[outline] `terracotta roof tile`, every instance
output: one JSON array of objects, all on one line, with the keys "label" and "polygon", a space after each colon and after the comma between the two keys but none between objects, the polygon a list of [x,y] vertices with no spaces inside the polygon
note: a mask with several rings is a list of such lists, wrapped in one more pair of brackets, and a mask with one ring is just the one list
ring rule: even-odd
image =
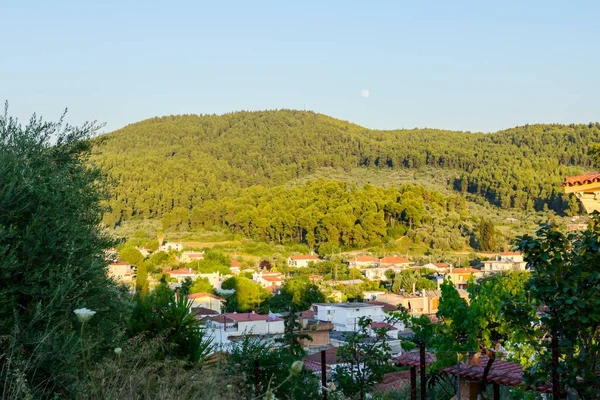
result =
[{"label": "terracotta roof tile", "polygon": [[563,186],[577,186],[596,182],[600,182],[600,172],[589,172],[582,175],[576,176],[566,177],[562,185]]},{"label": "terracotta roof tile", "polygon": [[198,293],[190,294],[188,295],[188,299],[194,299],[207,297],[220,300],[223,301],[225,301],[225,299],[209,293],[204,292],[200,292]]},{"label": "terracotta roof tile", "polygon": [[318,260],[318,257],[313,255],[293,255],[295,256],[291,256],[290,259],[295,260]]}]

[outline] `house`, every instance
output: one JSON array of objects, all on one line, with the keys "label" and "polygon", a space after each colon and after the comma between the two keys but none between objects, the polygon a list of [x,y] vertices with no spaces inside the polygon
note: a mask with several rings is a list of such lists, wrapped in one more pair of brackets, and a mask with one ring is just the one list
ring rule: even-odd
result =
[{"label": "house", "polygon": [[170,277],[175,279],[179,283],[183,283],[187,277],[188,278],[192,280],[192,281],[198,278],[198,273],[192,269],[190,268],[180,268],[182,269],[178,269],[167,272],[170,276]]},{"label": "house", "polygon": [[185,263],[185,264],[196,261],[203,260],[204,258],[204,252],[188,251],[184,251],[178,258],[180,263]]},{"label": "house", "polygon": [[198,319],[203,319],[210,316],[215,316],[220,314],[220,311],[216,311],[205,307],[193,307],[192,306],[191,311],[195,316]]},{"label": "house", "polygon": [[211,273],[203,273],[197,274],[196,280],[197,279],[205,278],[210,284],[212,286],[216,289],[220,289],[222,281],[224,280],[222,275],[218,272],[215,272]]},{"label": "house", "polygon": [[117,282],[127,283],[132,282],[135,277],[134,271],[133,270],[131,264],[125,262],[119,261],[121,262],[116,262],[109,264],[107,273],[108,277]]},{"label": "house", "polygon": [[415,263],[407,259],[396,256],[387,256],[389,257],[384,257],[380,259],[379,260],[379,266],[382,267],[398,266],[399,267],[406,267]]},{"label": "house", "polygon": [[422,268],[430,269],[435,271],[439,273],[445,273],[451,266],[451,264],[445,263],[430,263],[423,265]]},{"label": "house", "polygon": [[308,266],[310,262],[316,263],[321,261],[317,256],[311,255],[293,255],[295,256],[290,256],[288,259],[288,266],[293,267],[306,267]]},{"label": "house", "polygon": [[562,185],[566,194],[574,193],[582,204],[587,213],[591,213],[594,211],[600,211],[600,198],[597,194],[600,190],[600,172],[589,172],[583,175],[577,176],[566,177]]},{"label": "house", "polygon": [[482,271],[485,273],[492,273],[504,271],[517,270],[525,270],[527,263],[523,259],[523,255],[518,252],[507,252],[496,255],[495,260],[484,261]]},{"label": "house", "polygon": [[175,243],[165,242],[167,243],[163,243],[159,248],[159,251],[163,251],[167,253],[170,251],[182,251],[183,247],[182,243]]},{"label": "house", "polygon": [[283,282],[283,276],[279,273],[274,272],[272,273],[264,273],[262,271],[258,272],[254,272],[252,280],[270,291],[275,292],[282,286]]},{"label": "house", "polygon": [[188,295],[188,299],[192,302],[191,307],[194,308],[203,308],[207,309],[212,310],[218,313],[222,310],[225,299],[215,295],[209,293],[203,292]]},{"label": "house", "polygon": [[359,268],[371,267],[375,267],[379,265],[379,259],[375,257],[367,256],[358,256],[354,258],[347,261],[349,267]]},{"label": "house", "polygon": [[[368,332],[369,336],[374,337],[378,335],[377,329],[386,329],[386,337],[393,339],[398,339],[398,334],[399,328],[386,322],[372,322],[368,328]],[[404,327],[403,323],[401,327],[404,331]]]},{"label": "house", "polygon": [[364,283],[363,280],[359,279],[356,279],[352,280],[337,280],[339,281],[332,280],[324,281],[323,283],[330,286],[339,285],[345,286],[350,285],[358,285]]},{"label": "house", "polygon": [[335,331],[355,331],[357,323],[360,317],[369,317],[375,322],[383,322],[386,316],[382,306],[365,303],[316,303],[311,306],[311,310],[315,312],[315,316],[319,321],[332,322]]},{"label": "house", "polygon": [[[449,279],[455,285],[457,289],[466,289],[469,279],[473,277],[477,279],[483,276],[483,272],[479,270],[471,268],[453,268],[451,267],[448,272],[443,275],[443,279]],[[439,286],[439,279],[438,284]]]},{"label": "house", "polygon": [[396,268],[382,267],[376,267],[372,268],[364,268],[359,271],[364,275],[366,279],[373,281],[387,281],[388,279],[386,275],[385,276],[386,271],[390,270],[396,274],[400,272],[400,269]]},{"label": "house", "polygon": [[206,333],[213,339],[213,343],[219,346],[226,346],[230,345],[232,341],[240,340],[244,335],[254,335],[279,336],[284,333],[284,319],[276,317],[270,317],[268,315],[257,314],[253,313],[227,313],[215,316],[207,317],[205,320],[207,328]]},{"label": "house", "polygon": [[363,291],[362,294],[363,294],[363,298],[365,301],[374,300],[376,299],[378,295],[382,295],[386,293],[385,291]]},{"label": "house", "polygon": [[[393,307],[401,306],[407,310],[411,315],[434,315],[437,313],[441,296],[441,290],[420,290],[422,291],[411,294],[386,294],[378,295],[375,301],[378,303],[386,303]],[[457,289],[460,297],[468,300],[468,292],[463,289]]]}]

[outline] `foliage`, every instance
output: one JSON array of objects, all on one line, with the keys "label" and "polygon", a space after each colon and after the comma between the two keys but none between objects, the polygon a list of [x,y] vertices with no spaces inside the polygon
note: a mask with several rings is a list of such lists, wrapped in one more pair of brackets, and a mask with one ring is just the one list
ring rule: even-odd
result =
[{"label": "foliage", "polygon": [[[600,273],[597,266],[600,262],[600,215],[596,212],[592,217],[588,230],[576,232],[565,233],[555,225],[543,225],[534,236],[525,235],[519,238],[518,245],[532,271],[532,275],[527,285],[527,290],[536,303],[546,309],[539,322],[535,317],[529,318],[529,325],[537,325],[549,336],[558,335],[560,350],[560,365],[561,381],[585,398],[591,398],[600,391],[600,383],[595,373],[600,360],[600,284]],[[532,379],[548,376],[551,352],[548,348],[538,354],[535,361],[537,374]],[[548,341],[544,341],[545,346],[549,345]]]},{"label": "foliage", "polygon": [[243,380],[239,374],[229,374],[227,370],[217,365],[206,365],[202,368],[192,368],[184,361],[176,359],[164,359],[164,355],[172,345],[161,335],[152,338],[142,335],[128,340],[122,346],[120,354],[110,351],[103,360],[94,366],[90,374],[91,380],[81,390],[76,399],[130,399],[153,400],[178,400],[183,399],[206,400],[236,400],[242,398]]},{"label": "foliage", "polygon": [[414,291],[429,290],[435,290],[437,287],[434,282],[422,276],[419,271],[411,269],[406,269],[397,274],[394,279],[391,290],[395,293],[400,293],[403,291],[406,293],[413,293]]},{"label": "foliage", "polygon": [[482,218],[480,222],[477,230],[478,238],[478,246],[479,250],[484,251],[493,251],[497,248],[495,227],[492,221],[484,218]]},{"label": "foliage", "polygon": [[303,359],[304,353],[294,354],[287,346],[270,349],[271,344],[257,337],[247,336],[241,341],[234,344],[228,357],[226,367],[230,374],[241,376],[245,379],[244,391],[242,389],[240,399],[255,399],[255,375],[254,362],[258,360],[259,368],[259,393],[265,393],[267,388],[274,389],[273,394],[277,399],[297,400],[302,399],[319,399],[320,380],[310,370],[303,368],[297,376],[290,376],[290,367],[293,362]]},{"label": "foliage", "polygon": [[104,177],[98,169],[90,167],[87,161],[91,146],[89,140],[98,127],[90,123],[77,128],[60,122],[46,122],[34,116],[25,127],[9,115],[8,107],[0,117],[0,335],[2,339],[0,354],[0,387],[4,387],[3,396],[19,398],[26,394],[36,398],[47,398],[53,395],[71,397],[76,389],[81,369],[79,324],[73,313],[74,309],[85,307],[98,312],[86,326],[86,334],[95,339],[89,346],[90,360],[94,360],[120,336],[120,325],[128,310],[124,296],[106,274],[107,261],[103,252],[116,244],[99,226],[103,211],[101,203],[107,195]]},{"label": "foliage", "polygon": [[197,278],[192,284],[190,288],[190,294],[198,293],[202,292],[212,294],[216,293],[215,292],[215,290],[213,286],[212,286],[207,278]]},{"label": "foliage", "polygon": [[[172,229],[196,224],[203,219],[204,211],[216,206],[215,201],[235,195],[242,189],[252,186],[273,187],[316,172],[319,168],[330,167],[348,170],[355,167],[398,170],[404,168],[412,169],[416,181],[420,170],[425,167],[456,171],[449,180],[455,190],[501,207],[541,211],[545,204],[557,212],[565,211],[568,197],[558,188],[564,176],[576,174],[592,164],[587,152],[587,143],[600,141],[600,130],[598,124],[580,125],[527,125],[489,134],[480,134],[429,129],[382,131],[371,130],[315,113],[290,110],[243,112],[221,115],[188,115],[153,118],[133,124],[105,136],[97,143],[94,161],[121,181],[105,220],[110,226],[132,218],[164,218],[163,222]],[[418,202],[407,206],[405,213],[409,225],[414,225],[424,213]],[[168,179],[156,171],[168,171]]]},{"label": "foliage", "polygon": [[136,293],[142,297],[146,296],[149,292],[149,285],[147,269],[145,264],[141,264],[137,269],[136,274]]},{"label": "foliage", "polygon": [[[348,334],[346,338],[346,343],[338,348],[338,358],[340,363],[333,372],[333,380],[339,388],[342,393],[350,399],[365,399],[366,395],[375,384],[380,381],[385,373],[391,350],[387,341],[387,334],[388,328],[370,328],[372,321],[369,317],[359,317],[357,330]],[[370,337],[369,331],[374,332],[374,337]]]},{"label": "foliage", "polygon": [[119,257],[121,260],[136,266],[139,266],[144,261],[144,257],[139,250],[132,246],[127,246],[119,251]]},{"label": "foliage", "polygon": [[310,281],[307,276],[302,275],[289,279],[287,279],[281,288],[278,294],[275,295],[266,302],[263,308],[269,309],[272,311],[288,311],[291,306],[295,310],[307,310],[311,304],[324,302],[325,298],[319,287]]},{"label": "foliage", "polygon": [[203,361],[212,350],[211,342],[206,335],[204,329],[201,324],[190,311],[191,304],[186,296],[178,295],[165,283],[161,283],[147,296],[136,295],[135,304],[127,333],[132,337],[142,334],[152,337],[163,336],[166,343],[171,346],[162,357],[177,358],[195,364]]},{"label": "foliage", "polygon": [[247,278],[239,276],[235,276],[223,281],[222,286],[221,284],[222,289],[233,289],[236,291],[231,295],[227,296],[226,309],[229,312],[246,312],[258,309],[262,303],[266,301],[271,297],[271,293],[260,285]]}]

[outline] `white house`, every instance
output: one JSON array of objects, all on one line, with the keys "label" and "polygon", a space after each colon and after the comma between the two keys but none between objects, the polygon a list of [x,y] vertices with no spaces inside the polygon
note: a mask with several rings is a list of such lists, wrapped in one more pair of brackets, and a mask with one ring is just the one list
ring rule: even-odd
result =
[{"label": "white house", "polygon": [[263,273],[262,270],[259,272],[254,272],[252,280],[267,289],[273,292],[277,291],[281,287],[283,283],[283,276],[279,273]]},{"label": "white house", "polygon": [[388,279],[385,274],[388,269],[392,271],[396,274],[402,270],[400,268],[392,267],[377,267],[375,268],[364,268],[359,271],[364,275],[366,279],[373,281],[387,281]]},{"label": "white house", "polygon": [[213,338],[213,344],[227,346],[232,342],[244,335],[280,335],[284,333],[284,320],[277,317],[269,318],[269,315],[264,315],[252,313],[228,313],[206,318],[207,333]]},{"label": "white house", "polygon": [[163,251],[168,253],[168,252],[172,250],[177,251],[182,251],[183,247],[182,243],[175,243],[165,242],[167,243],[163,243],[159,248],[159,251]]},{"label": "white house", "polygon": [[505,252],[497,255],[495,260],[484,261],[483,264],[482,272],[487,273],[494,273],[503,271],[518,270],[526,270],[527,263],[523,259],[523,254],[516,252]]},{"label": "white house", "polygon": [[386,316],[382,305],[378,305],[363,303],[316,303],[311,306],[316,318],[321,321],[330,322],[334,325],[334,330],[339,331],[355,331],[360,317],[369,317],[375,322],[383,322]]},{"label": "white house", "polygon": [[180,269],[173,270],[167,273],[169,274],[169,275],[177,280],[177,282],[182,283],[186,278],[190,278],[191,280],[195,280],[198,276],[197,272],[190,268],[182,268]]},{"label": "white house", "polygon": [[348,266],[351,267],[359,268],[370,267],[374,267],[378,266],[379,262],[379,259],[375,257],[365,256],[358,256],[354,258],[349,260],[348,261]]},{"label": "white house", "polygon": [[203,292],[188,295],[188,299],[192,301],[191,307],[194,308],[201,307],[215,311],[220,313],[222,309],[223,303],[225,299],[215,295],[209,293]]},{"label": "white house", "polygon": [[321,261],[317,256],[311,255],[293,255],[295,256],[290,256],[288,259],[288,266],[293,267],[307,267],[310,262],[316,263]]}]

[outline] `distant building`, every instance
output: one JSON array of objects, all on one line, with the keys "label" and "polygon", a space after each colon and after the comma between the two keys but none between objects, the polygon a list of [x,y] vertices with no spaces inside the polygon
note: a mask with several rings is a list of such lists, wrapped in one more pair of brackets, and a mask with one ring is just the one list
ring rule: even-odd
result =
[{"label": "distant building", "polygon": [[310,262],[316,263],[321,261],[317,256],[311,255],[293,255],[295,256],[290,256],[288,259],[288,266],[293,267],[307,267]]},{"label": "distant building", "polygon": [[190,268],[182,268],[180,269],[173,270],[168,272],[168,273],[172,279],[173,278],[177,280],[177,282],[182,283],[187,278],[191,279],[192,281],[198,278],[198,273],[192,269]]},{"label": "distant building", "polygon": [[527,265],[523,258],[522,254],[518,252],[507,252],[496,255],[495,260],[483,261],[483,265],[482,272],[487,273],[493,273],[505,271],[516,270],[525,270]]},{"label": "distant building", "polygon": [[206,332],[213,340],[213,344],[220,346],[228,346],[234,341],[240,340],[243,336],[250,335],[264,335],[268,336],[277,335],[281,336],[284,332],[284,320],[281,318],[252,313],[228,313],[204,318],[207,328]]},{"label": "distant building", "polygon": [[159,248],[159,251],[163,251],[168,253],[170,251],[182,251],[183,247],[182,243],[177,243],[165,242],[167,243],[163,243]]},{"label": "distant building", "polygon": [[[438,275],[443,279],[446,278],[450,280],[455,285],[457,289],[466,289],[468,285],[468,281],[473,277],[477,279],[483,276],[483,272],[479,270],[471,268],[453,268],[451,267],[448,272],[442,275]],[[438,279],[438,285],[440,283]]]},{"label": "distant building", "polygon": [[377,305],[365,303],[316,303],[311,306],[311,310],[315,312],[315,316],[319,321],[330,322],[334,325],[334,330],[339,331],[355,331],[360,317],[369,317],[375,322],[383,322],[386,316],[381,305]]},{"label": "distant building", "polygon": [[188,299],[192,302],[191,308],[196,308],[200,307],[215,311],[215,312],[220,313],[223,307],[224,299],[218,296],[209,293],[201,292],[188,295]]},{"label": "distant building", "polygon": [[277,292],[283,283],[283,276],[279,273],[274,272],[272,273],[264,273],[262,271],[258,272],[254,272],[252,280],[272,292]]},{"label": "distant building", "polygon": [[359,268],[370,267],[375,267],[379,265],[379,259],[375,257],[367,256],[358,256],[354,258],[347,261],[349,267]]},{"label": "distant building", "polygon": [[204,252],[188,251],[184,251],[179,258],[179,262],[182,263],[186,263],[186,264],[191,262],[203,260],[204,258]]},{"label": "distant building", "polygon": [[132,282],[135,277],[135,274],[132,268],[131,264],[124,262],[115,262],[108,265],[108,277],[117,282],[126,283]]},{"label": "distant building", "polygon": [[361,269],[361,273],[365,276],[366,279],[373,281],[387,281],[388,279],[386,275],[386,271],[390,270],[396,274],[400,272],[402,268],[379,267],[373,268],[367,268]]},{"label": "distant building", "polygon": [[584,223],[581,223],[577,224],[567,224],[567,231],[575,231],[586,230],[588,226],[588,225]]},{"label": "distant building", "polygon": [[406,267],[410,265],[414,264],[414,262],[404,258],[396,256],[387,256],[389,257],[384,257],[380,259],[379,260],[379,266],[382,267],[398,266],[399,267]]},{"label": "distant building", "polygon": [[590,172],[583,175],[577,176],[566,177],[562,185],[564,189],[565,193],[574,193],[581,202],[587,213],[591,213],[594,211],[600,211],[600,196],[597,195],[600,191],[600,172]]},{"label": "distant building", "polygon": [[[395,307],[401,306],[408,310],[409,313],[413,315],[433,315],[437,313],[441,296],[441,290],[423,290],[410,294],[392,294],[388,293],[379,295],[378,294],[375,301],[388,304]],[[462,288],[457,290],[461,298],[468,299],[468,292]]]},{"label": "distant building", "polygon": [[136,248],[144,258],[148,257],[149,253],[150,254],[152,253],[147,249],[143,247],[137,247],[136,245]]}]

